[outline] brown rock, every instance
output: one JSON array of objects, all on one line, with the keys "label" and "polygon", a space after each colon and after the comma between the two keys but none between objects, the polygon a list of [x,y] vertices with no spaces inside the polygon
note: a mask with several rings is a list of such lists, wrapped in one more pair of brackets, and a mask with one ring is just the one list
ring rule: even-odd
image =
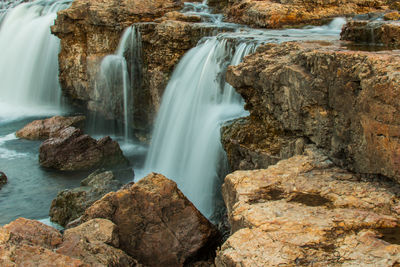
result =
[{"label": "brown rock", "polygon": [[230,0],[230,5],[225,10],[229,20],[237,23],[249,25],[253,27],[280,28],[286,26],[312,24],[321,24],[325,20],[340,16],[350,16],[356,14],[361,14],[371,12],[382,11],[388,8],[387,1],[381,0],[366,0],[362,1],[358,0],[281,0],[283,1],[264,0]]},{"label": "brown rock", "polygon": [[136,261],[121,250],[116,248],[119,244],[118,231],[117,226],[109,220],[101,219],[93,219],[74,228],[66,230],[63,237],[63,242],[56,252],[61,254],[80,259],[92,266],[140,266]]},{"label": "brown rock", "polygon": [[119,181],[115,179],[113,172],[109,171],[103,171],[97,170],[81,182],[82,186],[72,189],[67,189],[59,192],[51,204],[49,215],[52,221],[57,223],[62,226],[66,226],[70,222],[80,217],[89,206],[109,192],[118,190],[122,185]]},{"label": "brown rock", "polygon": [[16,136],[20,138],[31,140],[42,140],[57,136],[57,135],[61,130],[71,126],[78,128],[83,128],[85,119],[85,116],[66,117],[58,116],[42,120],[36,120],[28,124],[18,131],[16,132]]},{"label": "brown rock", "polygon": [[383,45],[391,47],[400,47],[400,22],[396,21],[356,21],[349,21],[344,27],[341,34],[341,39],[358,43],[376,44]]},{"label": "brown rock", "polygon": [[6,184],[8,180],[6,175],[4,175],[6,174],[0,171],[0,190],[2,186]]},{"label": "brown rock", "polygon": [[296,156],[272,166],[265,170],[237,171],[227,176],[223,188],[223,195],[227,208],[233,234],[225,243],[217,254],[216,266],[290,266],[294,265],[335,266],[392,266],[399,262],[400,240],[398,236],[400,229],[400,213],[398,209],[400,188],[390,183],[374,181],[360,181],[357,176],[337,167],[325,156],[317,150],[309,148],[304,156]]},{"label": "brown rock", "polygon": [[119,227],[119,236],[120,248],[143,264],[150,266],[182,266],[188,258],[195,255],[198,251],[212,242],[216,234],[214,228],[208,221],[179,190],[174,182],[159,174],[152,173],[135,184],[113,193],[109,193],[86,210],[83,221],[95,218],[104,218],[112,221]]},{"label": "brown rock", "polygon": [[[341,166],[361,173],[378,174],[384,175],[400,181],[400,143],[398,138],[400,131],[400,106],[397,100],[400,92],[400,74],[399,69],[400,55],[399,51],[385,52],[350,51],[336,44],[326,43],[287,43],[280,45],[271,44],[260,47],[256,53],[245,58],[243,63],[234,67],[230,67],[227,72],[227,79],[245,99],[246,107],[250,112],[249,123],[262,124],[266,127],[272,126],[271,132],[282,138],[288,135],[294,139],[303,137],[307,143],[313,143],[324,150],[335,163]],[[249,132],[244,143],[246,147],[257,147],[257,133]],[[241,141],[240,136],[231,135],[230,139]]]},{"label": "brown rock", "polygon": [[385,14],[384,17],[385,20],[400,20],[400,13],[397,11],[393,11],[395,12],[390,12]]},{"label": "brown rock", "polygon": [[57,138],[50,138],[41,144],[39,154],[39,162],[41,166],[65,171],[88,170],[103,167],[110,167],[127,163],[117,142],[112,140],[110,137],[105,137],[97,141],[89,136],[84,134],[81,130],[73,127],[69,127],[62,130]]}]

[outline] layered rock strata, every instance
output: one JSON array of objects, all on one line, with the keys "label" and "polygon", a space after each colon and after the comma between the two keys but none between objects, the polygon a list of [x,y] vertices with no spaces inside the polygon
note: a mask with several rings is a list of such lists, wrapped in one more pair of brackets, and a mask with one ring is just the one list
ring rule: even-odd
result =
[{"label": "layered rock strata", "polygon": [[81,182],[81,186],[76,188],[63,190],[58,193],[56,198],[52,201],[49,214],[51,221],[55,222],[64,227],[70,222],[80,217],[85,211],[89,207],[96,201],[111,191],[116,191],[122,187],[122,183],[115,179],[113,172],[109,171],[103,171],[98,170],[91,174]]},{"label": "layered rock strata", "polygon": [[120,248],[146,266],[182,266],[203,250],[210,250],[214,248],[213,244],[216,240],[216,230],[212,225],[193,205],[181,192],[177,187],[176,183],[159,174],[152,173],[134,184],[128,185],[116,192],[111,192],[88,208],[82,218],[82,221],[98,218],[108,219],[115,223],[119,229],[119,240]]},{"label": "layered rock strata", "polygon": [[41,144],[39,151],[39,162],[41,166],[64,171],[69,171],[90,170],[103,167],[113,167],[121,165],[126,165],[128,162],[124,156],[117,142],[112,140],[109,136],[96,140],[89,136],[90,135],[83,134],[82,130],[72,127],[68,127],[59,132],[57,137],[48,139]]},{"label": "layered rock strata", "polygon": [[[228,69],[227,80],[244,98],[246,102],[245,108],[251,112],[246,124],[251,125],[242,128],[260,125],[269,130],[259,132],[249,131],[231,130],[229,134],[222,135],[230,137],[223,141],[231,161],[236,152],[235,147],[251,151],[263,151],[273,156],[281,157],[281,151],[301,151],[300,137],[305,144],[312,143],[323,149],[336,164],[360,173],[365,173],[383,175],[400,181],[400,119],[399,115],[400,73],[399,68],[400,54],[397,50],[385,53],[347,50],[339,45],[325,42],[286,43],[281,45],[269,44],[260,47],[256,53],[245,58],[243,63]],[[287,143],[287,138],[293,141]]]},{"label": "layered rock strata", "polygon": [[73,127],[83,129],[85,121],[85,116],[63,117],[64,116],[54,116],[54,117],[42,120],[36,120],[28,124],[21,129],[16,132],[16,136],[20,138],[31,140],[44,140],[52,137],[56,137],[60,131],[68,127]]},{"label": "layered rock strata", "polygon": [[232,234],[217,253],[216,266],[353,266],[397,266],[400,262],[400,197],[400,188],[388,182],[360,180],[358,176],[337,167],[316,148],[306,150],[305,155],[296,156],[263,170],[245,171],[237,171],[227,176],[223,188],[223,196],[228,210],[229,220],[232,227]]},{"label": "layered rock strata", "polygon": [[225,12],[229,20],[236,23],[245,24],[255,27],[276,28],[280,28],[286,26],[296,26],[310,24],[320,24],[332,18],[340,16],[349,16],[371,12],[384,11],[388,9],[389,1],[379,0],[368,0],[364,1],[356,0],[284,0],[274,1],[265,0],[261,1],[255,0],[230,0],[229,5],[225,8]]}]

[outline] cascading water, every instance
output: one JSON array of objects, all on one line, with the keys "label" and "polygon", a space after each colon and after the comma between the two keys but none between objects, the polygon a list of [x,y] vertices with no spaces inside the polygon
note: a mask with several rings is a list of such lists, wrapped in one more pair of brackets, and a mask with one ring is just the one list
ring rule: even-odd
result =
[{"label": "cascading water", "polygon": [[[106,56],[101,62],[99,87],[105,87],[101,89],[97,88],[97,91],[109,93],[113,92],[118,94],[122,92],[124,125],[124,136],[126,142],[129,136],[130,122],[132,121],[131,114],[128,103],[133,103],[132,89],[139,86],[140,82],[141,58],[141,40],[140,33],[136,27],[132,26],[125,30],[115,54]],[[130,64],[127,63],[127,59]]]},{"label": "cascading water", "polygon": [[0,58],[0,121],[26,115],[37,115],[46,112],[53,112],[60,109],[60,104],[61,92],[58,81],[58,63],[59,41],[55,36],[51,35],[50,27],[54,22],[57,11],[66,8],[73,0],[40,0],[34,2],[21,4],[12,9],[8,10],[2,22],[0,30],[0,51],[2,51]]}]

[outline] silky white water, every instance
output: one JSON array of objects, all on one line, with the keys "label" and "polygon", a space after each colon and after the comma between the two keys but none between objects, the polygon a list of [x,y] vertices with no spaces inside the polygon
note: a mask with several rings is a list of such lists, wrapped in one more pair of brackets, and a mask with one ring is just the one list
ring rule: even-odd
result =
[{"label": "silky white water", "polygon": [[271,31],[253,30],[243,27],[232,33],[226,33],[213,37],[203,39],[196,47],[192,49],[183,57],[174,71],[163,96],[161,106],[157,117],[148,155],[146,159],[145,170],[158,172],[177,182],[178,186],[203,214],[210,218],[214,211],[215,205],[216,188],[223,162],[224,154],[220,141],[220,128],[222,123],[230,119],[245,115],[242,99],[224,79],[225,72],[228,65],[235,65],[241,62],[244,56],[254,51],[257,46],[262,43],[298,40],[323,40],[338,39],[341,26],[345,23],[344,19],[336,19],[329,25],[321,27],[312,27],[308,29]]},{"label": "silky white water", "polygon": [[[141,68],[140,61],[141,63],[141,40],[140,33],[134,26],[130,26],[124,32],[115,53],[116,54],[105,56],[101,63],[100,72],[100,86],[106,86],[102,90],[97,89],[98,92],[104,92],[109,93],[111,92],[122,93],[124,136],[126,142],[128,141],[129,135],[130,123],[132,120],[129,107],[129,103],[133,103],[132,91],[137,84],[138,75],[137,74]],[[128,66],[128,61],[132,65]],[[127,62],[126,56],[129,57]],[[131,74],[129,76],[129,69]]]},{"label": "silky white water", "polygon": [[58,81],[58,63],[59,41],[55,36],[51,35],[50,27],[54,22],[58,10],[65,8],[71,3],[71,0],[55,1],[49,1],[42,0],[29,3],[21,4],[12,9],[8,10],[1,24],[0,33],[0,121],[12,119],[16,117],[38,115],[57,112],[60,108],[61,92]]}]

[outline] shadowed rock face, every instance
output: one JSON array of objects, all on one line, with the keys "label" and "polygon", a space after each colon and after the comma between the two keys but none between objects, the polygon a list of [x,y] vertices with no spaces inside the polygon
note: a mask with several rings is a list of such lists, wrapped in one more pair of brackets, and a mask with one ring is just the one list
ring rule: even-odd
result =
[{"label": "shadowed rock face", "polygon": [[114,193],[109,193],[100,200],[94,203],[85,213],[82,218],[83,222],[95,218],[104,218],[112,221],[119,227],[119,238],[120,248],[146,266],[181,266],[191,257],[197,254],[202,247],[212,249],[211,243],[215,241],[216,233],[212,225],[179,190],[174,182],[159,174],[152,173],[135,184],[129,185]]},{"label": "shadowed rock face", "polygon": [[[287,135],[297,138],[303,138],[323,149],[336,164],[360,173],[381,174],[400,181],[400,118],[399,114],[400,78],[398,63],[400,59],[400,52],[394,51],[385,53],[375,52],[349,51],[337,45],[323,42],[319,43],[287,43],[280,45],[265,45],[259,48],[257,53],[247,57],[242,64],[228,68],[227,80],[244,98],[246,102],[245,108],[250,111],[249,124],[257,124],[270,125],[277,141]],[[256,133],[247,133],[246,142],[240,141],[240,131],[222,143],[233,143],[256,149],[259,138]],[[274,154],[280,156],[280,150]]]},{"label": "shadowed rock face", "polygon": [[232,227],[232,234],[217,253],[216,266],[293,266],[297,265],[334,266],[392,266],[400,262],[400,250],[399,239],[395,237],[400,228],[400,188],[392,183],[377,181],[362,181],[355,175],[337,167],[316,148],[306,149],[305,155],[296,156],[263,170],[245,171],[237,171],[227,176],[223,188],[223,195],[228,211],[229,220]]},{"label": "shadowed rock face", "polygon": [[68,171],[89,170],[104,167],[111,167],[119,165],[127,164],[127,160],[124,156],[117,142],[112,140],[110,137],[105,137],[99,140],[96,140],[85,134],[79,129],[72,127],[68,127],[61,131],[56,138],[51,138],[43,142],[39,150],[39,162],[41,166],[64,171]]},{"label": "shadowed rock face", "polygon": [[278,28],[286,26],[296,26],[308,24],[321,24],[325,20],[335,17],[342,16],[347,16],[385,10],[388,8],[388,1],[382,0],[304,0],[282,0],[278,1],[272,0],[264,0],[260,1],[256,0],[230,0],[228,7],[224,8],[229,21],[249,25],[253,27]]}]

